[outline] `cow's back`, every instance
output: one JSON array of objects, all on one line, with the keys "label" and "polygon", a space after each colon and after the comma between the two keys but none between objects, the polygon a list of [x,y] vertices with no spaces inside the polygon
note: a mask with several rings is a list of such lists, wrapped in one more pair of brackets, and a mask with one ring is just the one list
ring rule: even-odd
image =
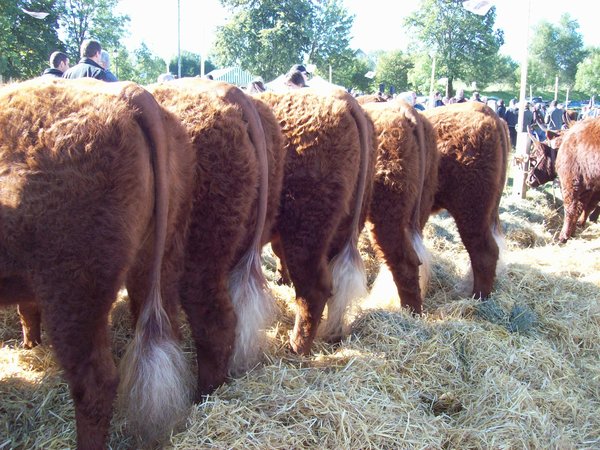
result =
[{"label": "cow's back", "polygon": [[[118,379],[109,346],[108,315],[117,293],[130,272],[144,274],[138,285],[145,298],[140,300],[143,311],[135,336],[122,360],[122,397],[128,406],[128,424],[140,438],[156,444],[187,411],[188,403],[185,362],[174,341],[169,321],[159,319],[176,299],[163,300],[177,282],[176,260],[163,265],[165,253],[182,260],[176,248],[185,227],[175,222],[185,217],[190,198],[187,187],[191,185],[190,160],[185,158],[186,141],[179,142],[177,136],[184,135],[177,121],[169,122],[149,93],[134,83],[103,83],[96,80],[58,80],[35,80],[5,87],[0,92],[0,279],[22,280],[28,310],[41,309],[46,329],[71,390],[76,409],[78,446],[85,448],[104,444],[107,435]],[[156,354],[166,355],[157,378]],[[14,301],[2,290],[2,303]],[[143,406],[134,400],[137,393],[145,398]],[[40,320],[34,315],[22,318],[24,328],[29,319]],[[166,149],[169,143],[174,144],[172,153]],[[142,371],[144,387],[138,385]],[[152,392],[151,400],[144,389]],[[178,180],[169,180],[176,173]],[[162,400],[169,398],[168,407]]]},{"label": "cow's back", "polygon": [[507,164],[509,148],[508,129],[505,122],[496,115],[492,109],[478,102],[465,102],[427,110],[423,113],[431,123],[436,132],[438,150],[440,154],[438,181],[432,212],[445,209],[453,216],[462,240],[470,256],[473,275],[473,295],[477,297],[486,297],[491,294],[503,239],[501,233],[499,214],[499,206],[506,179]]},{"label": "cow's back", "polygon": [[[51,83],[35,83],[5,88],[1,94],[3,107],[0,113],[1,150],[0,159],[2,188],[0,192],[2,231],[0,238],[2,263],[9,261],[21,270],[52,263],[68,254],[75,255],[92,246],[99,229],[106,235],[114,236],[114,243],[106,250],[124,265],[128,265],[134,257],[133,250],[140,246],[139,240],[152,215],[154,195],[152,191],[153,173],[144,135],[127,103],[111,96],[83,89],[76,83],[65,88],[66,80]],[[91,264],[96,255],[90,254]],[[54,252],[59,247],[63,252]]]},{"label": "cow's back", "polygon": [[[438,185],[433,211],[442,209],[454,210],[468,208],[475,214],[491,214],[499,195],[503,190],[506,176],[507,149],[503,136],[505,129],[501,121],[490,108],[477,102],[466,102],[428,110],[423,113],[430,121],[436,131],[438,147],[440,154]],[[468,198],[468,204],[463,203]]]},{"label": "cow's back", "polygon": [[570,179],[579,179],[585,189],[591,189],[600,190],[600,118],[594,118],[578,122],[564,134],[561,145],[556,157],[556,170],[561,182]]}]

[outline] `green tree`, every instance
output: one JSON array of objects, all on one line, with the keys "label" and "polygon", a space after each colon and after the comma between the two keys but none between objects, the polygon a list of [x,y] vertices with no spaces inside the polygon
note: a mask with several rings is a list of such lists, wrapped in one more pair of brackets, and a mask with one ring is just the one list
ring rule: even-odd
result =
[{"label": "green tree", "polygon": [[[38,76],[47,67],[49,55],[56,50],[64,50],[64,46],[58,38],[58,14],[54,0],[25,1],[21,0],[3,0],[0,4],[0,75],[5,78],[24,79]],[[37,19],[25,13],[22,9],[38,12],[46,12],[50,14],[43,19]]]},{"label": "green tree", "polygon": [[510,57],[505,55],[499,54],[493,64],[493,77],[492,81],[514,89],[518,89],[518,84],[520,81],[520,65]]},{"label": "green tree", "polygon": [[348,55],[347,50],[349,49],[351,37],[351,30],[354,18],[344,6],[342,0],[324,0],[326,1],[313,3],[313,9],[314,15],[310,35],[310,41],[308,53],[306,60],[315,65],[323,70],[327,69],[329,65],[335,67],[348,61]]},{"label": "green tree", "polygon": [[[373,81],[365,76],[367,72],[374,70],[375,66],[369,59],[360,55],[360,52],[347,49],[341,54],[331,58],[332,74],[332,83],[343,86],[346,88],[357,90],[361,92],[368,92],[372,91]],[[328,80],[328,73],[322,73],[322,76]]]},{"label": "green tree", "polygon": [[408,71],[413,68],[413,63],[409,57],[399,50],[384,53],[380,56],[377,63],[375,80],[376,86],[383,84],[385,90],[389,92],[390,87],[393,86],[396,92],[406,91],[409,87],[408,80]]},{"label": "green tree", "polygon": [[65,43],[72,60],[79,61],[79,49],[84,39],[92,38],[98,40],[104,49],[111,50],[119,47],[119,42],[125,34],[130,18],[126,15],[115,14],[115,9],[119,0],[56,0],[60,13],[59,24],[66,34]]},{"label": "green tree", "polygon": [[349,47],[351,25],[354,19],[343,6],[342,0],[221,0],[222,4],[232,12],[232,18],[228,23],[217,30],[213,53],[215,62],[220,66],[237,65],[268,80],[288,71],[291,66],[304,61],[316,64],[321,73],[327,73],[330,64],[336,74],[340,68],[335,64],[349,64],[350,60],[345,52]]},{"label": "green tree", "polygon": [[546,87],[553,86],[556,77],[569,86],[574,84],[577,71],[577,65],[586,57],[578,22],[568,14],[562,14],[558,25],[554,25],[546,21],[542,21],[534,28],[530,48],[530,57],[539,68]]},{"label": "green tree", "polygon": [[[200,75],[200,55],[191,52],[183,51],[181,53],[181,77],[192,77]],[[174,56],[169,63],[169,71],[176,76],[178,73],[178,60],[176,56]],[[208,58],[205,62],[205,74],[216,68]]]},{"label": "green tree", "polygon": [[[416,92],[429,94],[431,83],[431,76],[433,59],[428,53],[420,53],[418,54],[410,55],[409,58],[413,63],[413,67],[408,72],[407,77],[408,87]],[[439,77],[436,69],[436,75],[434,81],[434,90],[439,90],[439,86],[436,84]]]},{"label": "green tree", "polygon": [[229,9],[233,15],[227,24],[217,29],[214,50],[214,59],[219,66],[239,66],[253,73],[261,75],[267,80],[287,71],[291,65],[302,61],[303,54],[307,52],[310,39],[310,26],[313,14],[310,0],[267,0],[258,2],[251,0],[221,0],[222,5]]},{"label": "green tree", "polygon": [[504,42],[503,31],[493,29],[496,17],[495,8],[490,9],[486,15],[482,16],[471,13],[462,7],[462,2],[454,0],[422,0],[420,9],[407,17],[404,21],[406,25],[414,30],[413,37],[413,45],[426,53],[436,53],[436,77],[444,76],[448,78],[447,90],[446,95],[451,96],[453,92],[453,80],[458,79],[465,81],[475,81],[483,86],[493,79],[493,65],[490,64],[497,55],[500,47]]},{"label": "green tree", "polygon": [[134,50],[134,56],[135,62],[133,66],[133,73],[129,79],[140,84],[150,84],[156,82],[158,76],[166,71],[166,62],[161,58],[152,53],[145,43],[142,43],[139,49]]},{"label": "green tree", "polygon": [[586,93],[591,96],[600,94],[600,77],[597,75],[600,74],[600,48],[596,47],[589,50],[588,56],[578,65],[575,83],[575,88]]}]

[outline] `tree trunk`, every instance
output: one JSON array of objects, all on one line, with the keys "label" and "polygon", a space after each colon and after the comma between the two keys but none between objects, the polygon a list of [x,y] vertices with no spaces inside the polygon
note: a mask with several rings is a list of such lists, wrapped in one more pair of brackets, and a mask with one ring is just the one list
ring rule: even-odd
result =
[{"label": "tree trunk", "polygon": [[447,79],[446,90],[446,97],[449,99],[453,97],[454,96],[453,85],[453,81],[452,77],[448,77]]}]

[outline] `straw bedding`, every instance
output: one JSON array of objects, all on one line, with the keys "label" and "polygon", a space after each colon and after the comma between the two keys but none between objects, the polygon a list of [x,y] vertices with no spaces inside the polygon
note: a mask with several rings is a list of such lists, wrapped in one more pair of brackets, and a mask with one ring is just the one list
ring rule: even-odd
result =
[{"label": "straw bedding", "polygon": [[[553,244],[552,237],[560,228],[563,213],[545,192],[529,191],[527,200],[515,200],[505,194],[501,210],[507,244],[504,254],[505,266],[498,279],[492,300],[482,303],[462,295],[468,260],[451,218],[443,214],[430,219],[424,239],[433,257],[433,272],[423,318],[415,318],[398,309],[396,300],[386,298],[393,288],[379,290],[385,294],[368,299],[356,312],[350,337],[338,344],[317,341],[311,357],[299,357],[290,353],[285,343],[293,321],[292,288],[272,284],[279,308],[278,320],[268,332],[269,343],[263,363],[242,377],[228,381],[203,403],[194,407],[184,428],[173,433],[170,449],[223,448],[305,448],[512,449],[519,448],[592,449],[600,446],[600,224],[590,224],[564,246]],[[20,327],[14,307],[0,310],[0,448],[74,448],[75,441],[73,410],[67,387],[47,345],[29,351],[20,349]],[[125,291],[113,311],[113,343],[117,360],[131,334]],[[132,446],[121,418],[114,416],[110,448],[123,449]],[[367,240],[363,239],[363,255],[372,281],[378,266]],[[274,281],[275,257],[266,249],[263,267]],[[184,343],[191,364],[194,356],[190,336]]]}]

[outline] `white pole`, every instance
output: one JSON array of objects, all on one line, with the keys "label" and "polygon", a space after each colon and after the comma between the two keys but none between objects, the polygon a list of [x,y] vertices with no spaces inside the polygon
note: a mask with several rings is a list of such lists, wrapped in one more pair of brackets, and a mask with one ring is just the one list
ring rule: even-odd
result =
[{"label": "white pole", "polygon": [[434,102],[435,78],[436,62],[436,54],[434,53],[432,57],[432,66],[430,84],[430,93],[429,108],[433,108],[435,107]]},{"label": "white pole", "polygon": [[181,78],[181,59],[180,40],[180,23],[181,25],[180,16],[180,0],[178,0],[177,5],[177,38],[178,60],[178,78]]},{"label": "white pole", "polygon": [[528,169],[528,159],[530,140],[527,131],[523,132],[523,128],[527,77],[528,63],[529,28],[531,12],[531,0],[528,0],[527,23],[527,30],[525,44],[525,49],[521,66],[520,94],[518,120],[517,127],[517,138],[515,156],[515,160],[517,165],[513,179],[513,197],[525,199],[527,189],[526,180]]},{"label": "white pole", "polygon": [[555,78],[555,89],[554,100],[558,100],[558,87],[559,79],[558,74]]}]

